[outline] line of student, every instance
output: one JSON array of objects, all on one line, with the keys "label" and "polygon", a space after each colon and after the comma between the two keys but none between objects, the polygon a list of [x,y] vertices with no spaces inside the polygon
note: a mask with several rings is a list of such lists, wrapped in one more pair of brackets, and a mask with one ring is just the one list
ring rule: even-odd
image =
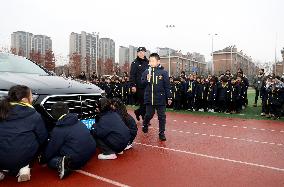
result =
[{"label": "line of student", "polygon": [[104,98],[100,99],[98,110],[99,114],[91,131],[79,120],[76,114],[70,113],[67,105],[61,102],[55,103],[52,107],[51,113],[53,117],[57,122],[51,132],[47,132],[44,122],[39,113],[38,114],[31,104],[33,103],[31,89],[25,86],[19,85],[13,87],[9,90],[8,97],[0,101],[0,180],[3,180],[6,174],[17,176],[18,182],[21,182],[30,180],[30,168],[38,157],[39,163],[44,166],[47,165],[51,168],[59,170],[58,171],[61,180],[73,170],[78,169],[87,163],[95,153],[97,147],[103,151],[98,156],[99,159],[113,159],[117,158],[116,153],[122,154],[123,150],[130,149],[137,133],[137,126],[135,120],[128,114],[124,104],[118,99],[111,100]]}]

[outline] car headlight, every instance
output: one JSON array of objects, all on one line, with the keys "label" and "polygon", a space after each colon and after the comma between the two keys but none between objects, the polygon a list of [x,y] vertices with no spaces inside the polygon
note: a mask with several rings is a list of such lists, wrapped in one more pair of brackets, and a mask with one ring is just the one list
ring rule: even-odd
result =
[{"label": "car headlight", "polygon": [[0,91],[0,100],[4,99],[4,97],[8,95],[8,91]]}]

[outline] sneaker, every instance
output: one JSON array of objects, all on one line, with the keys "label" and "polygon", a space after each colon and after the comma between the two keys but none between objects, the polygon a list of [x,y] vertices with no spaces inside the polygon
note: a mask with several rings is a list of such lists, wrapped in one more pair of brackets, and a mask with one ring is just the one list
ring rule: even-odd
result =
[{"label": "sneaker", "polygon": [[159,139],[162,141],[166,141],[166,137],[165,134],[159,134]]},{"label": "sneaker", "polygon": [[0,171],[0,181],[4,179],[5,178],[5,174],[4,173]]},{"label": "sneaker", "polygon": [[126,148],[123,150],[128,150],[132,148],[133,148],[132,144],[128,144]]},{"label": "sneaker", "polygon": [[20,169],[18,175],[17,174],[18,178],[18,182],[22,182],[29,181],[31,176],[30,171],[29,165],[26,166]]},{"label": "sneaker", "polygon": [[265,113],[262,113],[259,115],[264,116],[265,116]]},{"label": "sneaker", "polygon": [[62,179],[68,175],[69,173],[70,175],[71,170],[68,168],[69,158],[65,156],[63,156],[59,163],[58,170],[60,179]]},{"label": "sneaker", "polygon": [[134,113],[136,117],[137,121],[140,121],[140,116],[139,118],[140,115],[138,111],[136,110],[135,109]]},{"label": "sneaker", "polygon": [[144,126],[143,125],[142,130],[144,133],[148,133],[148,126]]},{"label": "sneaker", "polygon": [[116,154],[122,155],[125,153],[122,151]]},{"label": "sneaker", "polygon": [[117,158],[116,154],[112,153],[114,154],[104,155],[106,154],[100,154],[98,155],[98,159],[103,160],[112,160]]}]

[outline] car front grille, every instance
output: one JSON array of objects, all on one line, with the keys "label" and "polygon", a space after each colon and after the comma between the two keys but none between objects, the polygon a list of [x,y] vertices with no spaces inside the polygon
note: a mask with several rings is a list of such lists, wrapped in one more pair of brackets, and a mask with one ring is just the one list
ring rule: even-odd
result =
[{"label": "car front grille", "polygon": [[47,113],[51,116],[51,106],[55,103],[59,102],[63,102],[67,104],[71,113],[77,113],[79,119],[91,119],[95,118],[96,113],[95,110],[97,108],[99,99],[102,96],[98,95],[95,95],[91,94],[85,95],[83,94],[77,95],[71,94],[73,95],[59,95],[49,96],[44,99],[41,104]]}]

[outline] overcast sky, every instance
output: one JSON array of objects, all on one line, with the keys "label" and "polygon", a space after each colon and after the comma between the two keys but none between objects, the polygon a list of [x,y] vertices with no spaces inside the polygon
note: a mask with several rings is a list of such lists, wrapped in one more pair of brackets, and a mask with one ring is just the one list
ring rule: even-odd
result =
[{"label": "overcast sky", "polygon": [[[0,23],[0,47],[10,46],[10,36],[12,32],[21,30],[37,34],[42,34],[50,36],[53,42],[53,51],[57,54],[67,55],[69,48],[69,36],[71,32],[79,32],[83,31],[92,32],[100,32],[100,37],[108,37],[113,39],[116,43],[116,57],[118,60],[118,47],[121,45],[126,46],[130,45],[139,46],[144,46],[152,51],[156,50],[156,47],[169,47],[180,50],[184,53],[188,52],[198,52],[206,55],[206,60],[210,60],[211,44],[209,33],[218,33],[218,36],[214,38],[214,50],[218,50],[230,45],[236,45],[238,49],[243,51],[255,60],[263,61],[274,61],[276,46],[277,58],[281,60],[280,50],[284,47],[284,0],[195,0],[195,1],[183,0],[105,0],[1,0]],[[173,24],[177,27],[173,29],[167,29],[166,24]]]}]

